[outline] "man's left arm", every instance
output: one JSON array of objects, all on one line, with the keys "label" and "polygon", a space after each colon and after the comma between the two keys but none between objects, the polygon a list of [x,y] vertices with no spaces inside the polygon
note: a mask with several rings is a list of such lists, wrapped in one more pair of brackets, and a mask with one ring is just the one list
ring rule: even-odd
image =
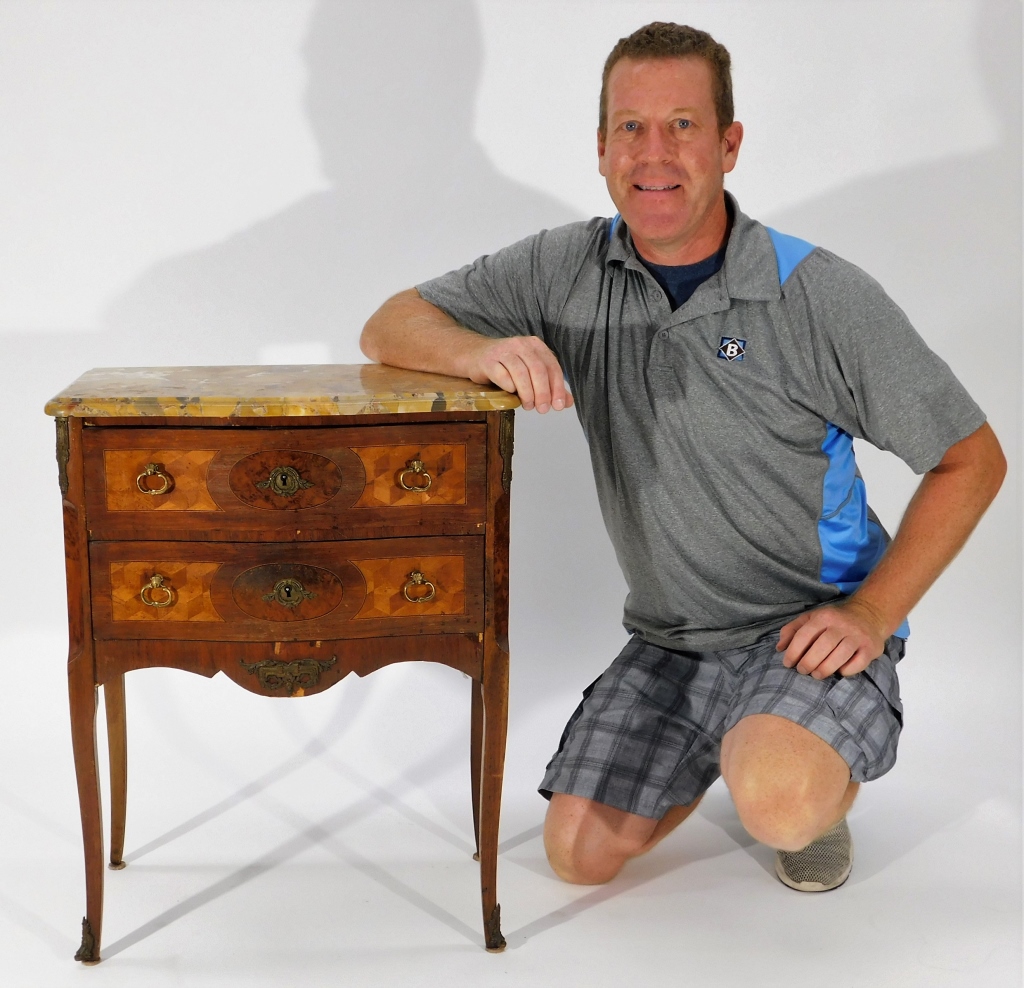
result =
[{"label": "man's left arm", "polygon": [[821,606],[801,615],[781,628],[778,650],[785,651],[784,665],[823,680],[837,671],[847,677],[861,672],[884,651],[885,642],[960,550],[1002,485],[1007,465],[996,436],[987,423],[949,448],[938,464],[926,473],[907,508],[897,533],[880,561],[856,591],[841,603]]}]

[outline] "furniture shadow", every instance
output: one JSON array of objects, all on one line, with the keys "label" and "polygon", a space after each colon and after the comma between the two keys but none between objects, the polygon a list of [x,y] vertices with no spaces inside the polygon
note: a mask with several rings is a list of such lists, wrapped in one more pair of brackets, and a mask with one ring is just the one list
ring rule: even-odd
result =
[{"label": "furniture shadow", "polygon": [[103,958],[110,958],[162,930],[187,915],[262,876],[313,847],[322,847],[344,864],[356,870],[482,948],[481,934],[396,876],[343,843],[338,834],[386,806],[457,848],[469,858],[474,849],[468,842],[440,827],[403,802],[401,793],[434,778],[447,769],[458,754],[454,740],[402,774],[392,788],[374,784],[333,757],[327,763],[343,777],[365,788],[366,795],[351,805],[314,823],[296,813],[291,806],[273,796],[269,787],[314,757],[309,750],[319,743],[315,742],[230,796],[125,857],[125,861],[135,860],[212,820],[248,799],[259,798],[264,806],[298,832],[248,864],[195,893],[103,948]]}]

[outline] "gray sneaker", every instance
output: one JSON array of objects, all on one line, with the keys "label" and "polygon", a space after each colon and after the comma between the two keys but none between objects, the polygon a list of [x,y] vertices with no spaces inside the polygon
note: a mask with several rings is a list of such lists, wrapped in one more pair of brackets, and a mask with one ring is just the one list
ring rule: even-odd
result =
[{"label": "gray sneaker", "polygon": [[778,877],[786,885],[797,890],[807,892],[820,892],[837,888],[847,880],[851,871],[853,860],[853,845],[845,817],[824,834],[801,850],[796,852],[777,851],[775,868]]}]

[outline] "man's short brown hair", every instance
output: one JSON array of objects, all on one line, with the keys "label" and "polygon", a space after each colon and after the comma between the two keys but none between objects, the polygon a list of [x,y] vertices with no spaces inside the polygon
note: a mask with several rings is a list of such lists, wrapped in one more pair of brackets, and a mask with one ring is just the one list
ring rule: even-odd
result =
[{"label": "man's short brown hair", "polygon": [[607,90],[610,73],[617,62],[624,58],[639,60],[667,58],[699,57],[705,60],[711,71],[713,96],[720,134],[733,122],[734,114],[731,75],[731,60],[728,50],[706,33],[692,27],[668,22],[652,22],[617,42],[606,60],[603,71],[599,113],[599,131],[604,136],[607,128]]}]

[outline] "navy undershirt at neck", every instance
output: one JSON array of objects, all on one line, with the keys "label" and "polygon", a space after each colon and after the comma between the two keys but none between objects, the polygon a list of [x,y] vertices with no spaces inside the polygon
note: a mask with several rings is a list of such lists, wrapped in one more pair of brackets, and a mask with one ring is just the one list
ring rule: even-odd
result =
[{"label": "navy undershirt at neck", "polygon": [[687,301],[699,285],[720,270],[724,261],[727,246],[723,245],[718,252],[696,263],[687,265],[659,265],[648,261],[638,254],[639,259],[650,272],[665,291],[670,301],[673,310],[677,309]]}]

